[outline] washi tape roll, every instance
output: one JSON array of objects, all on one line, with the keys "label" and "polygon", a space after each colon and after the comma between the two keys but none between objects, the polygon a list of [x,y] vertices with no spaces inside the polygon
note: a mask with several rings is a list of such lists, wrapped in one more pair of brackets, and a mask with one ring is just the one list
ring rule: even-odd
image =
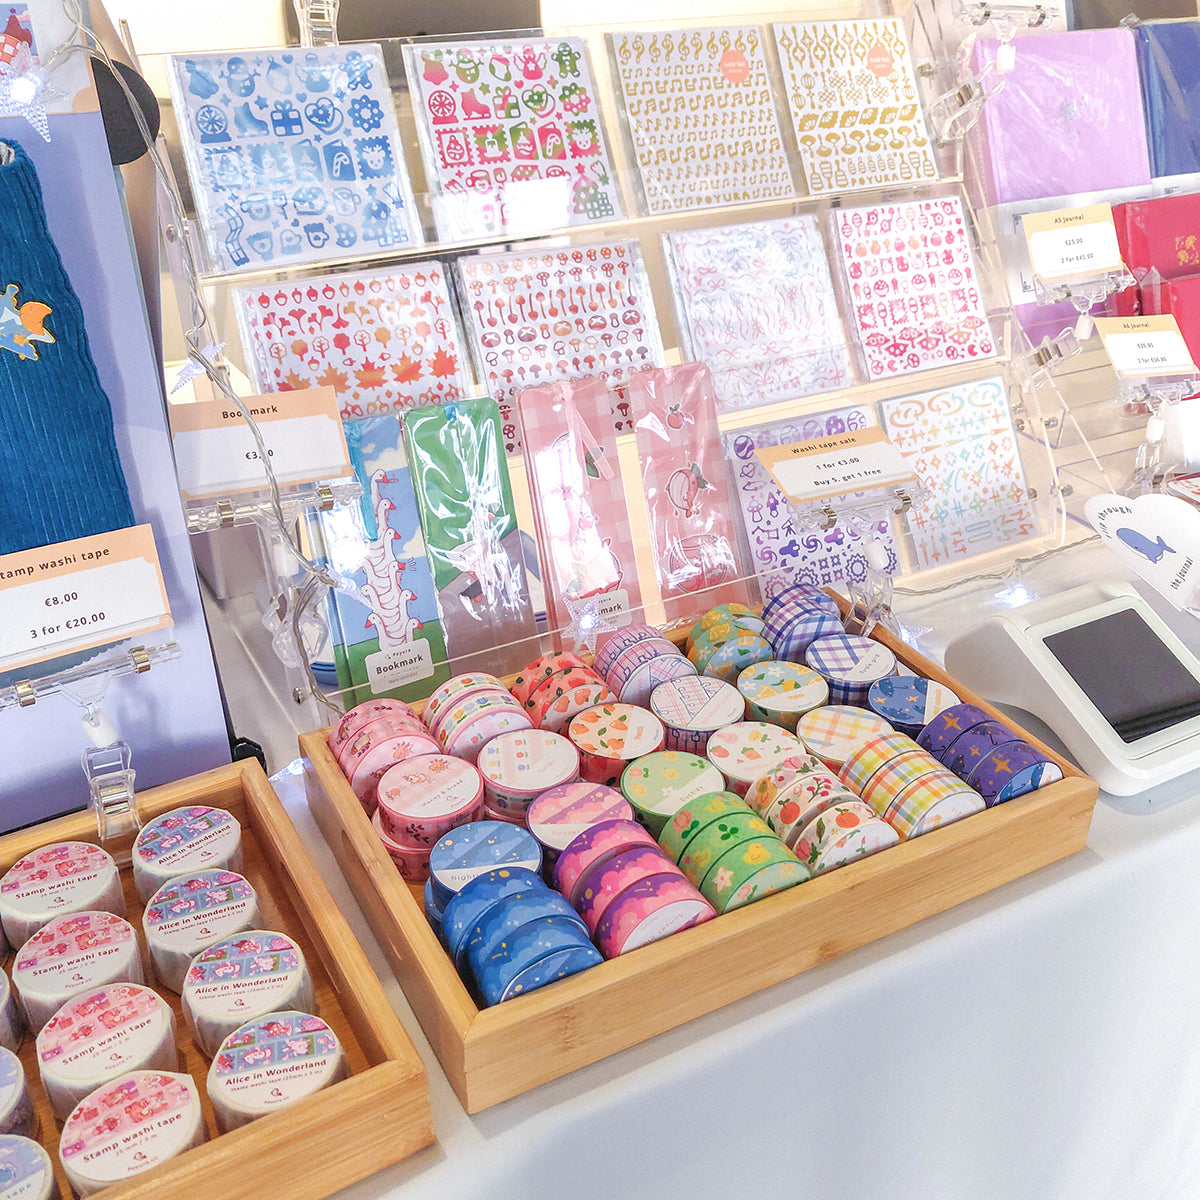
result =
[{"label": "washi tape roll", "polygon": [[639,642],[649,639],[661,639],[663,634],[657,627],[643,624],[631,624],[620,629],[601,633],[597,641],[597,648],[593,661],[593,669],[602,676],[606,678],[609,671],[622,653]]},{"label": "washi tape roll", "polygon": [[6,972],[0,968],[0,1046],[15,1051],[19,1049],[23,1031],[23,1022],[18,1009],[15,995]]},{"label": "washi tape roll", "polygon": [[967,779],[975,768],[992,750],[1018,743],[1026,744],[1022,738],[1004,723],[993,720],[988,720],[972,727],[953,741],[948,749],[940,755],[941,762],[953,773],[963,779]]},{"label": "washi tape roll", "polygon": [[298,1011],[278,1011],[246,1023],[224,1039],[207,1073],[207,1092],[222,1133],[278,1111],[347,1077],[349,1072],[342,1045],[333,1029],[321,1017]]},{"label": "washi tape roll", "polygon": [[477,817],[484,797],[484,782],[476,768],[459,759],[438,753],[425,755],[396,764],[380,780],[377,793],[379,807],[376,814],[379,826],[389,839],[401,845],[428,851],[439,838],[451,829]]},{"label": "washi tape roll", "polygon": [[177,1071],[179,1063],[174,1012],[157,993],[139,984],[117,983],[75,997],[60,1009],[37,1035],[35,1054],[40,1076],[53,1111],[60,1120],[64,1120],[81,1100],[106,1082],[132,1070]]},{"label": "washi tape roll", "polygon": [[790,848],[794,848],[804,830],[820,815],[835,805],[852,802],[859,799],[826,769],[808,775],[780,794],[762,814],[764,819],[771,828]]},{"label": "washi tape roll", "polygon": [[871,686],[881,679],[896,674],[898,661],[891,650],[870,638],[840,632],[833,635],[822,637],[810,644],[804,656],[805,664],[825,677],[829,685],[831,703],[866,706]]},{"label": "washi tape roll", "polygon": [[574,718],[586,710],[598,706],[617,702],[617,695],[600,677],[593,674],[594,678],[588,682],[581,682],[564,690],[549,703],[536,724],[541,728],[566,735]]},{"label": "washi tape roll", "polygon": [[826,610],[818,608],[800,608],[780,623],[770,639],[774,652],[773,658],[805,664],[807,652],[814,643],[829,637],[844,636],[844,630],[840,619]]},{"label": "washi tape roll", "polygon": [[741,617],[715,623],[692,637],[687,644],[686,656],[699,667],[705,661],[722,645],[731,640],[742,636],[754,638],[763,638],[763,624],[761,620]]},{"label": "washi tape roll", "polygon": [[718,914],[724,914],[775,893],[796,886],[810,878],[810,872],[777,836],[770,836],[741,843],[728,850],[715,860],[700,886],[701,893],[712,903]]},{"label": "washi tape roll", "polygon": [[665,874],[647,877],[631,885],[608,905],[596,928],[595,942],[606,959],[614,958],[711,919],[716,915],[715,910],[693,885],[677,874]]},{"label": "washi tape roll", "polygon": [[356,733],[370,723],[384,716],[416,718],[416,714],[410,705],[402,701],[389,698],[379,698],[364,702],[347,711],[330,731],[328,742],[329,748],[335,759],[339,759],[345,743]]},{"label": "washi tape roll", "polygon": [[433,722],[432,732],[441,747],[446,748],[463,728],[480,716],[491,710],[513,710],[523,712],[520,705],[506,692],[490,687],[483,687],[461,694],[443,708]]},{"label": "washi tape roll", "polygon": [[0,1139],[0,1200],[59,1200],[60,1194],[55,1177],[51,1158],[46,1150],[34,1140],[18,1135],[2,1135]]},{"label": "washi tape roll", "polygon": [[819,758],[827,767],[836,772],[859,747],[871,738],[894,731],[886,721],[874,714],[855,706],[831,705],[816,709],[802,716],[798,722],[796,732],[808,750]]},{"label": "washi tape roll", "polygon": [[31,1031],[38,1032],[64,1004],[78,994],[114,982],[145,982],[137,937],[133,927],[122,918],[105,912],[68,913],[55,918],[25,942],[16,955],[12,970],[12,982]]},{"label": "washi tape roll", "polygon": [[935,716],[916,737],[917,744],[940,759],[942,755],[961,734],[976,725],[992,719],[990,715],[975,704],[963,703],[946,709]]},{"label": "washi tape roll", "polygon": [[632,670],[626,683],[617,690],[621,702],[646,707],[655,688],[664,683],[696,674],[696,668],[681,653],[664,654],[642,663]]},{"label": "washi tape roll", "polygon": [[763,620],[749,606],[736,602],[729,602],[714,607],[701,615],[690,628],[685,644],[690,648],[701,634],[721,625],[727,625],[750,629],[755,632],[761,632],[763,628]]},{"label": "washi tape roll", "polygon": [[741,812],[732,812],[702,826],[688,838],[677,863],[688,880],[703,891],[702,882],[714,863],[728,851],[747,841],[771,841],[777,837],[762,818],[747,807]]},{"label": "washi tape roll", "polygon": [[911,784],[893,798],[884,816],[903,838],[910,839],[942,825],[983,810],[985,806],[981,796],[958,778],[943,770]]},{"label": "washi tape roll", "polygon": [[426,879],[423,889],[423,910],[426,917],[440,942],[445,946],[444,917],[444,912],[437,904],[436,899],[433,894],[431,881]]},{"label": "washi tape roll", "polygon": [[591,708],[579,714],[571,721],[568,732],[571,740],[580,752],[580,773],[583,780],[610,785],[616,784],[631,761],[661,749],[666,738],[663,723],[651,712],[641,707],[613,702]]},{"label": "washi tape roll", "polygon": [[732,684],[744,669],[755,664],[775,659],[774,647],[762,634],[746,631],[742,631],[722,643],[700,658],[697,665],[702,674],[720,679]]},{"label": "washi tape roll", "polygon": [[371,818],[372,827],[389,857],[403,878],[410,883],[423,883],[429,879],[431,847],[425,846],[416,846],[396,841],[387,832],[383,826],[378,809]]},{"label": "washi tape roll", "polygon": [[873,775],[862,791],[863,799],[880,815],[886,817],[896,796],[915,783],[933,776],[942,776],[949,773],[932,756],[919,749],[893,759]]},{"label": "washi tape roll", "polygon": [[779,611],[800,604],[822,607],[836,614],[840,612],[837,601],[821,587],[804,581],[798,581],[780,590],[765,603],[762,614],[765,619]]},{"label": "washi tape roll", "polygon": [[[876,818],[862,824],[840,837],[811,848],[812,859],[807,863],[814,877],[894,846],[899,842],[899,834],[886,821]],[[797,853],[802,851],[802,843],[797,842]]]},{"label": "washi tape roll", "polygon": [[898,758],[917,756],[936,767],[940,765],[909,736],[898,732],[892,732],[873,737],[858,747],[842,766],[838,773],[843,782],[858,794],[863,795],[867,785],[877,772]]},{"label": "washi tape roll", "polygon": [[592,826],[608,820],[632,820],[634,811],[619,791],[609,786],[577,780],[548,789],[531,802],[526,813],[526,823],[529,830],[547,850],[555,854],[561,853],[580,834]]},{"label": "washi tape roll", "polygon": [[197,805],[172,810],[159,816],[142,827],[135,839],[131,851],[132,870],[137,893],[144,902],[165,883],[179,874],[213,868],[240,871],[242,866],[242,840],[240,824],[232,814],[222,809]]},{"label": "washi tape roll", "polygon": [[542,868],[542,852],[539,843],[528,831],[500,821],[480,821],[456,828],[441,838],[430,851],[430,876],[435,894],[442,907],[446,907],[451,897],[471,879],[499,867],[525,867],[537,874]]},{"label": "washi tape roll", "polygon": [[142,924],[147,946],[159,981],[172,991],[179,992],[193,957],[211,945],[244,930],[256,927],[260,922],[256,890],[241,874],[221,870],[209,870],[180,876],[157,890],[143,911]]},{"label": "washi tape roll", "polygon": [[534,892],[546,886],[539,875],[524,867],[500,867],[476,876],[451,897],[442,914],[444,940],[447,950],[461,974],[467,972],[466,943],[468,938],[482,917],[491,907],[510,896]]},{"label": "washi tape roll", "polygon": [[967,778],[967,783],[981,794],[988,808],[1010,800],[1063,778],[1062,770],[1058,765],[1028,743],[1020,742],[995,748],[978,763]]},{"label": "washi tape roll", "polygon": [[875,811],[860,799],[836,803],[827,808],[802,830],[796,845],[814,846],[819,851],[828,843],[839,839],[852,830],[865,823],[879,818]]},{"label": "washi tape roll", "polygon": [[530,965],[512,974],[500,995],[500,1001],[511,999],[577,973],[595,965],[602,960],[598,950],[591,943],[581,944],[553,951],[543,957],[536,957]]},{"label": "washi tape roll", "polygon": [[481,751],[476,765],[483,780],[484,791],[491,806],[503,808],[508,801],[526,805],[542,792],[577,779],[579,774],[579,751],[568,738],[546,730],[530,729],[509,732],[492,739]]},{"label": "washi tape roll", "polygon": [[0,1048],[0,1135],[14,1134],[32,1138],[38,1130],[38,1120],[27,1085],[25,1074],[21,1061],[15,1053],[5,1048]]},{"label": "washi tape roll", "polygon": [[85,842],[59,842],[44,846],[18,860],[0,880],[0,921],[11,946],[18,948],[59,914],[84,911],[106,911],[122,917],[126,913],[125,899],[115,861],[100,847]]},{"label": "washi tape roll", "polygon": [[665,823],[659,836],[659,844],[667,856],[675,863],[679,862],[693,837],[709,825],[723,818],[752,811],[745,800],[728,791],[717,791],[700,796],[684,805]]},{"label": "washi tape roll", "polygon": [[912,674],[901,674],[876,681],[868,692],[867,706],[890,723],[894,728],[915,738],[922,728],[941,712],[961,702],[958,696],[946,686]]},{"label": "washi tape roll", "polygon": [[484,672],[470,672],[454,676],[437,687],[426,700],[422,713],[422,719],[430,727],[443,708],[461,693],[483,686],[489,687],[502,691],[506,690],[501,680],[494,675]]},{"label": "washi tape roll", "polygon": [[748,790],[744,801],[762,815],[787,790],[800,780],[815,773],[828,776],[832,774],[821,761],[807,751],[802,751],[783,760],[758,778]]},{"label": "washi tape roll", "polygon": [[610,903],[628,888],[641,879],[668,874],[683,876],[680,868],[670,861],[659,847],[640,846],[622,852],[605,862],[592,866],[580,880],[572,902],[591,934],[595,934],[599,922]]},{"label": "washi tape roll", "polygon": [[204,1054],[211,1059],[224,1039],[245,1022],[276,1010],[312,1011],[314,1001],[312,978],[300,945],[286,933],[256,928],[223,940],[198,954],[192,961],[182,989],[182,1006],[185,1022]]},{"label": "washi tape roll", "polygon": [[549,917],[522,926],[508,937],[502,954],[495,954],[476,979],[484,1003],[489,1006],[603,962],[602,956],[588,938],[578,918]]},{"label": "washi tape roll", "polygon": [[582,668],[586,665],[576,654],[569,652],[553,652],[535,659],[518,673],[510,688],[512,695],[524,706],[533,691],[555,674],[569,668]]},{"label": "washi tape roll", "polygon": [[744,797],[756,780],[787,758],[804,753],[805,748],[799,738],[781,727],[765,722],[739,722],[714,733],[709,739],[706,750],[707,759],[722,772],[729,790]]},{"label": "washi tape roll", "polygon": [[514,704],[495,707],[479,713],[447,735],[446,752],[456,757],[462,758],[474,764],[482,748],[493,738],[501,734],[515,730],[532,728],[531,718],[520,708]]},{"label": "washi tape roll", "polygon": [[828,685],[821,675],[802,665],[772,659],[750,665],[737,674],[736,687],[746,703],[745,719],[774,723],[793,732],[801,715],[828,703]]},{"label": "washi tape roll", "polygon": [[528,892],[507,896],[491,906],[480,916],[465,942],[466,959],[477,984],[493,965],[506,960],[509,939],[517,930],[534,922],[551,920],[576,926],[574,943],[587,942],[591,939],[582,919],[569,902],[557,892],[542,884]]},{"label": "washi tape roll", "polygon": [[659,835],[665,822],[687,803],[706,793],[724,790],[724,778],[719,770],[704,758],[675,751],[661,751],[638,758],[626,768],[620,779],[621,791],[634,809],[638,819],[655,837]]},{"label": "washi tape roll", "polygon": [[196,1086],[188,1074],[135,1070],[103,1085],[79,1103],[63,1124],[58,1155],[71,1186],[79,1196],[85,1196],[145,1172],[204,1142],[205,1132],[202,1108]]},{"label": "washi tape roll", "polygon": [[564,848],[554,866],[552,879],[554,887],[569,900],[573,901],[583,877],[592,866],[611,859],[620,853],[638,846],[657,846],[655,839],[643,826],[632,820],[612,819],[590,827],[578,835]]},{"label": "washi tape roll", "polygon": [[580,663],[576,665],[561,668],[536,684],[529,692],[522,705],[536,725],[540,724],[542,719],[555,699],[565,691],[581,685],[592,684],[602,679],[593,669]]},{"label": "washi tape roll", "polygon": [[383,719],[368,726],[357,734],[348,745],[343,759],[344,771],[352,789],[368,813],[373,812],[377,801],[377,787],[383,776],[396,764],[416,757],[440,753],[441,747],[437,740],[427,732],[417,732],[407,727],[399,726],[390,719]]},{"label": "washi tape roll", "polygon": [[338,764],[347,778],[352,777],[363,755],[386,737],[405,735],[431,736],[429,728],[418,718],[409,714],[392,714],[379,716],[361,726],[342,743],[337,759]]},{"label": "washi tape roll", "polygon": [[745,705],[739,690],[722,680],[705,676],[691,675],[659,685],[650,696],[650,709],[663,723],[665,748],[703,756],[710,734],[743,718]]}]

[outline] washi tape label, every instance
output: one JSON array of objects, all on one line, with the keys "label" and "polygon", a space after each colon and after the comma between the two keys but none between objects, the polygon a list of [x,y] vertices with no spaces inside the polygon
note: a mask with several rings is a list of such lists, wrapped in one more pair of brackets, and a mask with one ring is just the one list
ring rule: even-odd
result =
[{"label": "washi tape label", "polygon": [[1199,372],[1173,314],[1129,317],[1095,318],[1095,325],[1118,378],[1139,379],[1163,376],[1194,376]]},{"label": "washi tape label", "polygon": [[870,428],[783,445],[757,448],[754,454],[792,503],[804,503],[824,498],[917,481],[916,475],[909,462],[880,428]]},{"label": "washi tape label", "polygon": [[1022,215],[1022,221],[1034,274],[1046,282],[1101,274],[1124,269],[1110,205],[1103,203],[1075,208]]},{"label": "washi tape label", "polygon": [[149,524],[0,556],[0,671],[15,670],[72,652],[93,648],[167,627],[173,623],[151,528]]}]

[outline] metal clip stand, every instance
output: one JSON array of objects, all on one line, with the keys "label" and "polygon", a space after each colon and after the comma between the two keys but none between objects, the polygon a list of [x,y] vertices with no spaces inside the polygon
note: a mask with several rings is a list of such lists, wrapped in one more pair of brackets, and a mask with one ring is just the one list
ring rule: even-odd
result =
[{"label": "metal clip stand", "polygon": [[301,46],[308,48],[322,46],[337,45],[337,23],[340,0],[293,0],[293,6],[298,20]]}]

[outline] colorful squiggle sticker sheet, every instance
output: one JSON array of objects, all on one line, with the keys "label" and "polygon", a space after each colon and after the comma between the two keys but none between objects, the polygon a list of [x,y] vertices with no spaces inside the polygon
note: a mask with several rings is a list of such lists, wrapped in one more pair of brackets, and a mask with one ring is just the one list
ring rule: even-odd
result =
[{"label": "colorful squiggle sticker sheet", "polygon": [[[635,371],[663,364],[663,349],[641,253],[636,241],[559,248],[532,249],[514,254],[482,254],[458,260],[463,303],[480,380],[500,406],[506,453],[520,449],[519,429],[515,411],[516,395],[525,388],[581,377],[600,377],[611,387],[621,384]],[[629,405],[619,394],[613,416],[618,433],[630,430]]]},{"label": "colorful squiggle sticker sheet", "polygon": [[842,210],[833,213],[835,236],[847,282],[853,316],[868,374],[871,380],[993,357],[998,351],[986,314],[961,200],[955,195]]},{"label": "colorful squiggle sticker sheet", "polygon": [[172,96],[198,213],[211,258],[221,270],[234,271],[326,261],[351,255],[374,254],[422,243],[391,94],[379,45],[271,49],[233,54],[200,54],[171,57],[169,74]]},{"label": "colorful squiggle sticker sheet", "polygon": [[408,48],[409,81],[439,236],[444,241],[486,237],[508,232],[531,232],[620,218],[621,206],[586,46],[581,38],[420,44]]},{"label": "colorful squiggle sticker sheet", "polygon": [[784,151],[760,30],[751,26],[651,32],[619,32],[607,35],[622,93],[627,123],[648,212],[656,214],[790,196],[795,189]]},{"label": "colorful squiggle sticker sheet", "polygon": [[[801,529],[787,500],[755,455],[755,450],[865,428],[876,424],[869,406],[854,406],[743,429],[723,435],[725,451],[730,462],[754,566],[762,585],[764,601],[794,583],[802,581],[823,586],[848,581],[857,583],[866,580],[868,567],[862,534],[839,525],[826,532]],[[889,557],[889,573],[898,569],[898,559],[889,523],[881,520],[873,530],[883,542]]]},{"label": "colorful squiggle sticker sheet", "polygon": [[882,419],[890,439],[911,461],[920,479],[932,490],[931,500],[907,513],[917,569],[927,569],[1018,542],[1036,534],[1036,522],[1017,445],[1004,379],[997,376],[881,402]]},{"label": "colorful squiggle sticker sheet", "polygon": [[892,184],[931,182],[937,178],[937,169],[919,100],[911,53],[900,17],[773,24],[793,124],[810,194],[823,194]]},{"label": "colorful squiggle sticker sheet", "polygon": [[233,301],[247,352],[248,368],[257,392],[294,390],[315,386],[332,386],[337,392],[342,419],[386,414],[463,397],[467,387],[463,351],[443,264],[433,260],[354,275],[338,275],[233,290]]},{"label": "colorful squiggle sticker sheet", "polygon": [[673,276],[676,307],[689,358],[706,362],[712,371],[719,408],[726,411],[806,396],[854,383],[853,370],[818,220],[812,213],[777,220],[691,230],[663,235]]}]

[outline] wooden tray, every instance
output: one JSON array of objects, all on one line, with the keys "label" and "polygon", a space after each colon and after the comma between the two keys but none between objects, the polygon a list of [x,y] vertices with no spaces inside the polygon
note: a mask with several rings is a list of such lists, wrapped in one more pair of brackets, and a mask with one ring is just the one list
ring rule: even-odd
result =
[{"label": "wooden tray", "polygon": [[[244,872],[256,889],[264,927],[288,933],[300,943],[312,973],[318,1012],[334,1029],[345,1048],[352,1072],[349,1078],[281,1112],[218,1136],[205,1089],[208,1061],[194,1045],[183,1021],[178,996],[164,988],[155,988],[175,1008],[182,1066],[195,1079],[204,1107],[210,1141],[122,1185],[114,1185],[98,1194],[109,1200],[253,1200],[276,1192],[293,1200],[319,1200],[431,1144],[433,1139],[426,1072],[412,1043],[386,999],[381,986],[257,761],[250,759],[140,794],[136,804],[144,822],[175,807],[203,803],[231,811],[243,826]],[[0,838],[0,873],[41,845],[64,840],[98,842],[95,818],[87,811]],[[25,1037],[20,1053],[40,1121],[39,1139],[53,1158],[64,1198],[74,1196],[58,1161],[59,1129],[39,1081],[32,1037]],[[122,866],[129,920],[139,931],[143,906],[133,886],[132,871]],[[131,837],[105,844],[119,863],[128,864]]]},{"label": "wooden tray", "polygon": [[[1063,780],[664,939],[526,995],[483,1010],[477,1008],[423,914],[421,903],[391,862],[329,750],[326,730],[300,736],[309,804],[465,1110],[478,1111],[919,921],[1080,850],[1085,844],[1099,787],[1028,733],[1020,733],[1064,768]],[[947,685],[1017,731],[1018,726],[898,640],[882,632],[876,635],[911,671]]]}]

